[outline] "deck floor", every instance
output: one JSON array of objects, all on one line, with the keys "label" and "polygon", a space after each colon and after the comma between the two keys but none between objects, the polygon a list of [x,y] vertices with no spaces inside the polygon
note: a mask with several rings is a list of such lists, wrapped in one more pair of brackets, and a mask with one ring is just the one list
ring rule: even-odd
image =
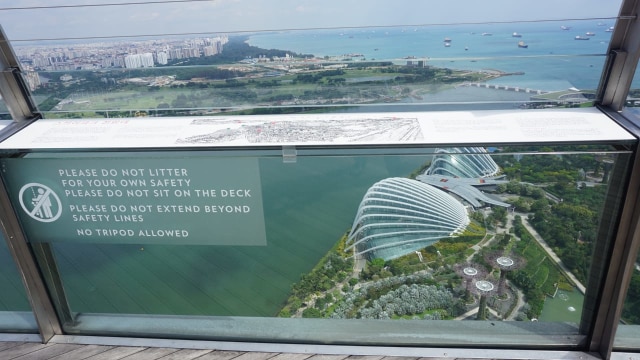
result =
[{"label": "deck floor", "polygon": [[90,345],[51,343],[45,344],[30,342],[16,342],[0,342],[0,359],[5,360],[113,360],[121,359],[132,360],[216,360],[342,360],[346,359],[353,360],[416,360],[416,357],[355,356],[351,355],[332,355],[267,352],[250,352],[201,349],[159,348],[154,347],[128,346]]},{"label": "deck floor", "polygon": [[[475,360],[509,359],[528,360],[602,360],[598,354],[575,351],[553,351],[502,349],[482,349],[368,346],[261,343],[187,340],[66,335],[54,335],[47,344],[41,343],[40,337],[35,334],[0,334],[0,360],[116,360],[120,359],[133,360],[312,360]],[[638,358],[633,353],[632,356],[623,353],[614,359]]]}]

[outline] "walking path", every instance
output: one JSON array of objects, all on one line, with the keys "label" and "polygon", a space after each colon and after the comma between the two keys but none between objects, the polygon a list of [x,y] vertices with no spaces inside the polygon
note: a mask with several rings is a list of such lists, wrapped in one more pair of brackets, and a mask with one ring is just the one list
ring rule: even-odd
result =
[{"label": "walking path", "polygon": [[510,314],[507,316],[505,320],[510,321],[510,320],[514,320],[518,313],[519,309],[523,307],[525,305],[524,296],[524,295],[521,290],[515,287],[510,287],[515,290],[517,294],[517,303]]}]

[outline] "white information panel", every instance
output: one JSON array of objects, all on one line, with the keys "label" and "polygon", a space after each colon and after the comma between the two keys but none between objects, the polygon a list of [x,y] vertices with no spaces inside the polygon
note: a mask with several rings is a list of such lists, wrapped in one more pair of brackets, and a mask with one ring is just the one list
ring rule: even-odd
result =
[{"label": "white information panel", "polygon": [[138,148],[285,145],[296,145],[437,144],[510,143],[617,141],[635,140],[633,136],[596,108],[579,109],[493,111],[373,113],[278,115],[136,118],[39,120],[0,144],[0,149]]}]

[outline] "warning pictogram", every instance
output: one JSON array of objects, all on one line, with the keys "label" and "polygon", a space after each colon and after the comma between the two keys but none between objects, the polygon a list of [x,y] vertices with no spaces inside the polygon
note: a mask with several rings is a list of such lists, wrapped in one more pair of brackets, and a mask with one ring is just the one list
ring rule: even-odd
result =
[{"label": "warning pictogram", "polygon": [[47,186],[37,183],[28,183],[22,187],[19,193],[19,199],[22,209],[32,218],[41,222],[52,222],[56,220],[61,216],[62,206],[60,199],[56,193]]}]

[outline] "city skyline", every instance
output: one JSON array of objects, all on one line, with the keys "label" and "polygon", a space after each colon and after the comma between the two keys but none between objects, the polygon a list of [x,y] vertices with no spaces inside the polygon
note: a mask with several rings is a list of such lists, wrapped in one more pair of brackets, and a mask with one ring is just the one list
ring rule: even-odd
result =
[{"label": "city skyline", "polygon": [[[612,18],[618,15],[619,0],[614,3],[595,0],[569,0],[561,2],[544,1],[535,3],[494,0],[489,3],[466,0],[458,0],[456,6],[438,6],[433,2],[401,0],[393,2],[373,1],[364,6],[360,1],[350,0],[321,2],[305,0],[262,1],[258,0],[221,0],[140,4],[109,6],[82,6],[108,3],[103,0],[76,0],[71,4],[62,1],[20,0],[0,0],[0,23],[11,41],[21,41],[45,39],[92,38],[111,38],[141,35],[225,33],[293,29],[354,27],[432,24],[447,24],[489,22],[507,22],[588,18]],[[110,0],[109,5],[127,2],[124,0]],[[548,8],[554,8],[553,13],[548,12]],[[28,7],[49,7],[36,9]],[[65,5],[61,8],[50,8]],[[452,11],[455,7],[455,17]]]}]

